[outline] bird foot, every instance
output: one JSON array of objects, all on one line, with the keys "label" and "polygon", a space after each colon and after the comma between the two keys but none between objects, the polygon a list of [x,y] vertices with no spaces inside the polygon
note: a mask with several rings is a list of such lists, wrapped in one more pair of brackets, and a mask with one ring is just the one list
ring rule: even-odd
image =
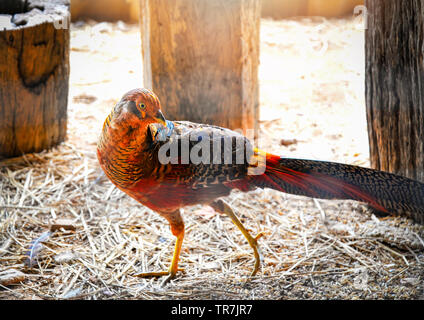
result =
[{"label": "bird foot", "polygon": [[249,236],[247,239],[254,252],[255,262],[254,268],[250,275],[250,277],[254,277],[259,269],[261,261],[261,254],[257,240],[264,236],[265,235],[261,232],[260,232],[254,237]]},{"label": "bird foot", "polygon": [[[158,277],[167,276],[162,283],[162,285],[166,284],[167,283],[176,276],[176,272],[166,271],[160,271],[158,272],[148,272],[135,274],[134,276],[143,278]],[[180,268],[179,267],[177,271],[185,272],[185,269]]]},{"label": "bird foot", "polygon": [[254,237],[252,237],[247,229],[243,225],[238,218],[230,206],[226,202],[219,198],[209,205],[216,211],[229,216],[232,221],[242,233],[248,242],[252,249],[254,254],[255,262],[254,268],[249,277],[255,276],[259,269],[261,261],[261,256],[257,240],[261,238],[264,234],[260,232]]},{"label": "bird foot", "polygon": [[254,238],[255,241],[259,240],[260,238],[264,236],[264,233],[263,232],[259,232]]}]

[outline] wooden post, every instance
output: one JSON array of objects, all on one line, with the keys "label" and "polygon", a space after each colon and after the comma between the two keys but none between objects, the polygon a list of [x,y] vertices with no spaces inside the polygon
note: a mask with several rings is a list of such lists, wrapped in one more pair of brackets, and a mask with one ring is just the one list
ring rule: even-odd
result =
[{"label": "wooden post", "polygon": [[55,145],[65,139],[66,133],[69,66],[69,0],[44,1],[40,0],[3,0],[2,7],[9,8],[6,15],[2,15],[2,25],[0,29],[0,158],[18,156],[28,152],[37,152]]},{"label": "wooden post", "polygon": [[141,23],[144,64],[144,86],[154,91],[160,99],[166,117],[173,120],[187,120],[217,125],[234,129],[257,129],[259,113],[258,80],[260,12],[261,11],[260,0],[201,1],[197,0],[141,0]]},{"label": "wooden post", "polygon": [[424,59],[423,45],[424,33],[424,0],[405,1],[367,0],[366,3],[368,19],[368,28],[366,32],[366,98],[371,164],[375,168],[400,174],[417,180],[424,181]]}]

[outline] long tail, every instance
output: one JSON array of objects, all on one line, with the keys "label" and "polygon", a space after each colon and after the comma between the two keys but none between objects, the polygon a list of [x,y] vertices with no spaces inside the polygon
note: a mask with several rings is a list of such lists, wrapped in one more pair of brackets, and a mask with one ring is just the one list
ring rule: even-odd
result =
[{"label": "long tail", "polygon": [[264,174],[250,177],[255,185],[259,187],[265,187],[292,194],[324,199],[350,199],[368,203],[377,210],[407,216],[419,223],[424,224],[424,183],[419,182],[405,177],[377,170],[350,165],[330,162],[296,159],[282,158],[278,156],[267,154],[266,159],[266,170]]}]

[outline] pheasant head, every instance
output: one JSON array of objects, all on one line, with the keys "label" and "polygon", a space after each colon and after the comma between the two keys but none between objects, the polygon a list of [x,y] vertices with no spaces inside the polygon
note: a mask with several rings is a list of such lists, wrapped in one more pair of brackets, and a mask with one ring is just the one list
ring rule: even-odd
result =
[{"label": "pheasant head", "polygon": [[[99,161],[102,167],[106,166],[110,168],[120,165],[122,169],[116,168],[116,172],[123,171],[127,172],[136,170],[136,166],[139,166],[140,158],[151,142],[151,134],[148,128],[153,124],[159,124],[164,127],[167,127],[167,123],[161,111],[161,106],[158,98],[154,93],[146,89],[135,89],[126,93],[118,103],[114,107],[104,123],[103,128],[98,144],[97,153]],[[107,174],[113,171],[106,169]],[[112,177],[116,180],[119,177]]]}]

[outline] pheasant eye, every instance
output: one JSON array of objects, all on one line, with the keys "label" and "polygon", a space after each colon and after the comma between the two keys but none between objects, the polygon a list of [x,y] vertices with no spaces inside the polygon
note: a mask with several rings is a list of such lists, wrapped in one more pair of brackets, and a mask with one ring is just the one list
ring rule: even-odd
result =
[{"label": "pheasant eye", "polygon": [[139,106],[139,108],[143,110],[143,109],[147,108],[146,107],[144,103],[140,103]]}]

